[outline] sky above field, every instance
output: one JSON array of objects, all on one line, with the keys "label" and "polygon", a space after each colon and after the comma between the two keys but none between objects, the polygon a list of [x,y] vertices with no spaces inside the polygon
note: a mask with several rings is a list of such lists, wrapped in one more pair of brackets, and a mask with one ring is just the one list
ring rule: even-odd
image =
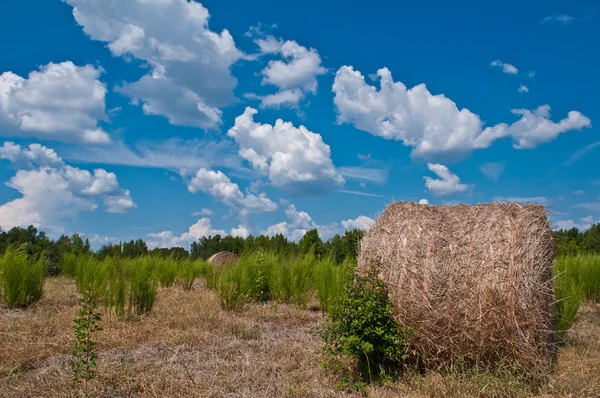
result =
[{"label": "sky above field", "polygon": [[546,204],[555,228],[586,228],[600,220],[600,135],[596,123],[600,117],[599,8],[595,1],[521,1],[485,2],[472,0],[407,2],[230,0],[35,0],[3,2],[0,18],[0,172],[0,224],[3,230],[32,224],[54,236],[80,232],[97,246],[107,242],[142,237],[153,247],[186,245],[204,235],[282,234],[297,241],[307,229],[317,228],[324,240],[347,229],[368,227],[386,205],[396,200],[441,204],[517,201]]}]

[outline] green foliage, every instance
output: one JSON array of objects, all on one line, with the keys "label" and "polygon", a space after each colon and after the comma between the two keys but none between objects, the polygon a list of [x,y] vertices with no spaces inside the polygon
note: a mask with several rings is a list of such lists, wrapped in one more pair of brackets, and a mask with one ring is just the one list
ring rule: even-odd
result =
[{"label": "green foliage", "polygon": [[207,275],[207,283],[208,286],[208,277],[207,272],[208,268],[208,264],[204,261],[199,259],[194,261],[187,259],[179,262],[176,267],[176,278],[177,284],[187,291],[191,290],[192,287],[195,280],[201,276]]},{"label": "green foliage", "polygon": [[557,299],[557,308],[558,318],[557,331],[559,340],[564,340],[567,332],[570,328],[575,320],[580,303],[584,300],[600,301],[600,255],[578,255],[576,256],[560,257],[555,260],[555,287]]},{"label": "green foliage", "polygon": [[[177,275],[178,265],[178,261],[172,258],[162,258],[154,256],[150,256],[150,259],[154,264],[155,275],[161,287],[166,288],[173,286],[175,282]],[[185,260],[181,260],[180,263],[184,263],[188,261]]]},{"label": "green foliage", "polygon": [[35,260],[26,253],[26,244],[19,247],[13,246],[7,248],[4,254],[0,259],[0,279],[2,283],[1,288],[2,297],[6,305],[10,307],[24,307],[37,301],[41,298],[43,290],[44,276],[46,272],[46,267],[42,260]]},{"label": "green foliage", "polygon": [[582,232],[575,228],[568,230],[563,230],[555,231],[554,234],[556,241],[557,257],[572,256],[579,254],[600,254],[600,223],[592,225],[587,231]]},{"label": "green foliage", "polygon": [[130,272],[130,302],[133,307],[135,315],[144,315],[150,312],[157,299],[157,290],[156,281],[154,278],[154,265],[149,257],[144,257],[131,262],[132,272]]},{"label": "green foliage", "polygon": [[386,286],[377,276],[376,272],[372,271],[368,276],[356,276],[348,282],[345,288],[346,294],[331,306],[326,322],[320,333],[325,345],[324,350],[334,361],[343,356],[353,357],[357,362],[357,374],[364,380],[371,382],[379,379],[385,375],[399,370],[409,358],[409,348],[405,338],[412,330],[406,327],[401,327],[395,319],[393,308],[389,300]]},{"label": "green foliage", "polygon": [[344,260],[341,266],[334,266],[334,261],[331,257],[325,260],[318,262],[315,267],[315,282],[319,303],[322,310],[326,313],[331,307],[336,300],[344,295],[344,287],[351,276],[356,263],[351,259]]},{"label": "green foliage", "polygon": [[80,310],[77,318],[73,320],[74,324],[74,340],[75,358],[72,363],[73,383],[73,388],[77,389],[81,382],[85,382],[85,395],[88,396],[88,381],[93,379],[96,367],[96,343],[92,338],[94,333],[103,330],[98,324],[101,322],[101,315],[97,312],[98,304],[98,297],[89,288],[83,292],[83,297],[80,301]]}]

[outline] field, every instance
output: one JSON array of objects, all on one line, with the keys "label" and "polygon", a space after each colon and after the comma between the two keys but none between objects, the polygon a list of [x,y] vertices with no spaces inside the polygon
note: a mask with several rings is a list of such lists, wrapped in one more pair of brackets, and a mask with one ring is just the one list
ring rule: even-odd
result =
[{"label": "field", "polygon": [[[93,337],[98,343],[98,365],[96,375],[89,385],[90,396],[121,397],[125,396],[162,397],[172,396],[233,397],[336,397],[341,396],[406,397],[600,397],[600,306],[594,301],[597,285],[590,283],[598,269],[597,258],[576,257],[557,262],[558,286],[572,294],[562,300],[566,318],[578,315],[559,352],[554,372],[535,384],[516,374],[508,372],[457,372],[417,374],[411,373],[357,390],[340,378],[339,372],[323,367],[322,341],[317,332],[325,317],[319,309],[325,301],[318,293],[336,291],[332,286],[318,288],[326,280],[340,280],[341,274],[334,275],[321,263],[312,264],[308,283],[299,277],[301,270],[294,267],[302,261],[290,262],[284,278],[275,277],[283,272],[277,266],[268,273],[252,273],[251,261],[247,260],[246,270],[219,274],[220,284],[214,280],[215,270],[199,269],[197,277],[189,287],[179,282],[179,273],[173,274],[172,283],[156,284],[156,300],[150,312],[140,315],[117,314],[111,307],[101,307],[103,329]],[[0,307],[0,397],[51,397],[72,395],[71,362],[73,358],[73,321],[78,315],[80,294],[76,283],[81,277],[46,277],[42,299],[24,308]],[[224,285],[256,289],[256,280],[268,280],[254,291],[265,295],[265,301],[259,301],[245,294],[242,301],[234,301],[235,310],[228,309]],[[275,295],[283,280],[290,280],[289,294]],[[583,278],[589,283],[580,285]]]}]

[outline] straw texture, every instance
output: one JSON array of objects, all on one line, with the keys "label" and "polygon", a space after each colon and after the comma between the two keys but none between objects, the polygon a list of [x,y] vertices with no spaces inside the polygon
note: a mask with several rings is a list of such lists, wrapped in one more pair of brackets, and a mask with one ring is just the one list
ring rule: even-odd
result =
[{"label": "straw texture", "polygon": [[526,367],[548,363],[551,358],[554,337],[555,313],[552,268],[554,242],[546,211],[543,206],[501,203],[473,205],[433,206],[402,202],[395,202],[387,207],[362,240],[358,262],[358,272],[363,273],[372,265],[376,267],[380,277],[388,286],[391,301],[397,312],[397,317],[401,324],[414,327],[416,331],[408,340],[424,365],[429,368],[458,363],[485,365],[518,364]]},{"label": "straw texture", "polygon": [[239,259],[237,255],[231,252],[225,251],[221,252],[219,252],[211,256],[208,260],[209,263],[213,265],[222,266],[226,264],[233,263],[237,263]]}]

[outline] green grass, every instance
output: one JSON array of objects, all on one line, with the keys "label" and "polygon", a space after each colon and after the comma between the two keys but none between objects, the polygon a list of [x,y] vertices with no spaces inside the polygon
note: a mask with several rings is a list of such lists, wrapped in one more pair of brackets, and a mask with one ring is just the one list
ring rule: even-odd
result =
[{"label": "green grass", "polygon": [[558,317],[557,332],[559,340],[563,340],[576,318],[577,312],[583,300],[600,301],[600,255],[578,255],[557,258],[554,265],[555,271],[555,285],[557,300],[557,309]]},{"label": "green grass", "polygon": [[44,278],[46,271],[45,264],[40,260],[35,260],[29,257],[26,252],[24,246],[19,247],[9,247],[0,259],[0,271],[1,291],[3,300],[8,307],[24,307],[37,301],[42,297]]},{"label": "green grass", "polygon": [[243,302],[258,301],[275,301],[281,303],[291,303],[300,308],[306,308],[313,297],[317,296],[322,309],[327,310],[331,303],[343,293],[343,286],[349,274],[350,263],[338,266],[332,258],[317,259],[313,253],[293,257],[281,256],[271,252],[259,251],[242,256],[237,264],[231,264],[224,267],[210,267],[206,274],[208,287],[216,289],[220,296],[222,305],[228,308],[239,308]]}]

